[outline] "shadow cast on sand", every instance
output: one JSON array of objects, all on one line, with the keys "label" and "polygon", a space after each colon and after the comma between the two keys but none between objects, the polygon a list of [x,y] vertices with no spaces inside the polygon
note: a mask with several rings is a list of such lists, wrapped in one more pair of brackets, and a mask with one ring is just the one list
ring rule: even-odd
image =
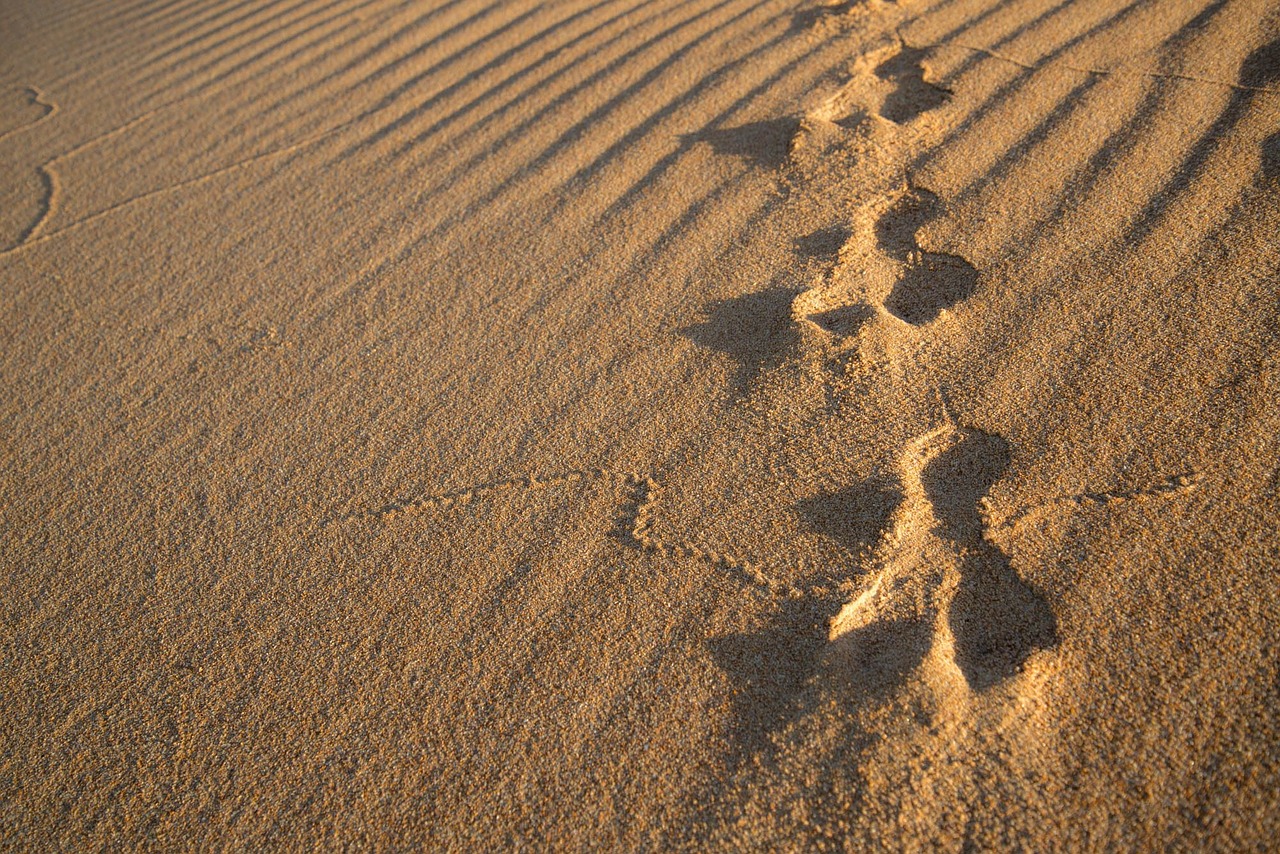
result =
[{"label": "shadow cast on sand", "polygon": [[843,548],[855,556],[871,548],[891,523],[893,513],[903,499],[902,491],[895,482],[882,478],[872,478],[836,492],[823,494],[798,502],[795,508],[798,516],[807,528],[838,543]]},{"label": "shadow cast on sand", "polygon": [[762,291],[711,303],[703,323],[681,329],[680,333],[699,346],[727,354],[738,364],[732,382],[735,393],[744,395],[762,372],[781,363],[789,350],[798,343],[798,335],[791,319],[791,304],[796,293],[784,288],[772,288]]},{"label": "shadow cast on sand", "polygon": [[834,260],[839,254],[840,250],[852,235],[852,230],[843,224],[816,230],[795,240],[793,246],[796,256],[801,259],[813,259]]},{"label": "shadow cast on sand", "polygon": [[886,298],[884,304],[887,311],[905,322],[914,325],[923,325],[936,319],[944,309],[948,309],[976,293],[979,276],[978,271],[967,261],[959,256],[937,253],[922,253],[919,260],[907,267]]},{"label": "shadow cast on sand", "polygon": [[816,27],[826,20],[846,15],[861,7],[866,5],[866,0],[851,0],[847,2],[828,3],[794,13],[791,19],[790,28],[791,32],[801,32],[810,30]]},{"label": "shadow cast on sand", "polygon": [[730,128],[714,128],[680,136],[681,144],[686,147],[699,143],[708,143],[717,154],[739,157],[763,168],[775,169],[786,163],[790,150],[791,142],[799,127],[798,120],[789,116],[775,119],[760,121]]},{"label": "shadow cast on sand", "polygon": [[754,755],[768,748],[770,736],[781,729],[800,712],[799,697],[818,665],[821,652],[826,642],[828,623],[838,604],[813,600],[784,600],[759,630],[721,636],[708,640],[708,647],[712,660],[728,677],[734,688],[732,728],[728,734],[731,767],[737,767]]},{"label": "shadow cast on sand", "polygon": [[[770,737],[801,711],[800,695],[819,665],[828,644],[830,621],[843,604],[842,598],[835,594],[827,597],[781,601],[761,629],[709,640],[710,655],[736,687],[731,738],[734,765],[767,747]],[[888,525],[902,497],[895,485],[876,478],[845,489],[798,502],[795,510],[804,524],[814,532],[830,538],[855,557],[870,550]],[[928,626],[923,626],[924,638],[918,637],[920,627],[894,623],[869,627],[844,643],[858,642],[865,651],[849,659],[867,672],[851,679],[872,691],[889,685],[905,661],[920,646],[928,650]],[[850,566],[835,567],[828,582],[850,574]]]},{"label": "shadow cast on sand", "polygon": [[1261,148],[1261,168],[1263,177],[1269,181],[1280,181],[1280,130],[1263,141]]}]

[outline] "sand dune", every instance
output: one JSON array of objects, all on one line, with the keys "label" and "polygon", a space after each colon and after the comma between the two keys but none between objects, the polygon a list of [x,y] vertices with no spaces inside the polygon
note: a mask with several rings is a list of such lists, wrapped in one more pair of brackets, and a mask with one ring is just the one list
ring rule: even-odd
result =
[{"label": "sand dune", "polygon": [[376,0],[9,0],[0,4],[0,450],[0,603],[3,607],[0,835],[7,847],[715,848],[1269,848],[1280,835],[1280,587],[1280,183],[1280,6],[1264,0],[854,0],[558,0],[549,3]]}]

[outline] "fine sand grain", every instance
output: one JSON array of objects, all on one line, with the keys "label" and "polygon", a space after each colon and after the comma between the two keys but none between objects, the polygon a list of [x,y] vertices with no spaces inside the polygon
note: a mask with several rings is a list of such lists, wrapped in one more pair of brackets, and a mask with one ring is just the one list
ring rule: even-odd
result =
[{"label": "fine sand grain", "polygon": [[1280,13],[1276,0],[438,0],[0,0],[0,847],[24,849],[320,848],[575,849],[1266,849],[1280,839]]}]

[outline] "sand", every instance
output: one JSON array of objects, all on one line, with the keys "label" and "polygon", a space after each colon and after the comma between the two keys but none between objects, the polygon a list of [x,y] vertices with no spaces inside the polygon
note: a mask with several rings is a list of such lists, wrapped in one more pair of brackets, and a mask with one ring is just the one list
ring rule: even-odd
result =
[{"label": "sand", "polygon": [[8,849],[342,848],[527,849],[1268,849],[1280,831],[1280,7],[1272,0],[856,0],[519,0],[2,0],[0,25],[0,845]]}]

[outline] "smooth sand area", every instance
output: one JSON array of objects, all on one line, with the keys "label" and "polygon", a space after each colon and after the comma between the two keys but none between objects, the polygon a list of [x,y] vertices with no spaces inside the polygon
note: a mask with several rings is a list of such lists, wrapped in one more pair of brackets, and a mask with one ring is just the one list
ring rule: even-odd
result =
[{"label": "smooth sand area", "polygon": [[699,850],[1260,850],[1280,841],[1280,10],[1278,0],[435,0],[0,0],[0,848],[38,850],[357,848]]}]

